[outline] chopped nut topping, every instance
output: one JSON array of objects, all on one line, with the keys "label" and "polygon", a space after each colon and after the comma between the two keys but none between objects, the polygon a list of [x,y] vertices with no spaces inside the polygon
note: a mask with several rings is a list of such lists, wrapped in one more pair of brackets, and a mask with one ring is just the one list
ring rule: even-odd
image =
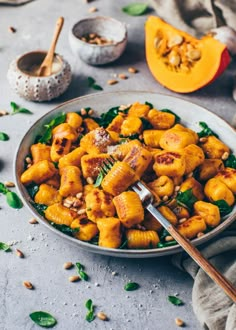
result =
[{"label": "chopped nut topping", "polygon": [[87,113],[87,112],[83,107],[80,112],[82,116],[86,115]]},{"label": "chopped nut topping", "polygon": [[30,157],[26,157],[25,160],[27,164],[32,164],[32,159]]},{"label": "chopped nut topping", "polygon": [[79,209],[81,210],[77,211],[77,214],[80,215],[85,214],[86,213],[86,209]]},{"label": "chopped nut topping", "polygon": [[207,137],[203,137],[198,140],[202,143],[205,143],[207,141]]},{"label": "chopped nut topping", "polygon": [[188,218],[181,218],[179,221],[180,224],[185,222],[187,219]]},{"label": "chopped nut topping", "polygon": [[89,34],[84,35],[79,39],[81,40],[88,43],[92,44],[101,45],[107,45],[112,44],[115,42],[112,40],[107,38],[96,33],[91,33]]},{"label": "chopped nut topping", "polygon": [[93,178],[92,177],[88,177],[86,180],[88,184],[93,184],[94,182]]},{"label": "chopped nut topping", "polygon": [[221,160],[227,160],[229,156],[229,153],[228,152],[224,152],[224,153],[221,158],[223,159]]},{"label": "chopped nut topping", "polygon": [[175,240],[173,238],[173,237],[168,235],[168,236],[165,237],[165,241],[167,242]]}]

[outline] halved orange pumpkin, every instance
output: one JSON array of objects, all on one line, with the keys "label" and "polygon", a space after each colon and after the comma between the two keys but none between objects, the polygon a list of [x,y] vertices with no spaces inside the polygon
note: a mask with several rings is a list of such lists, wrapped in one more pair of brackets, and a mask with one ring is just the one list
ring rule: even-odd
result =
[{"label": "halved orange pumpkin", "polygon": [[150,70],[155,78],[164,86],[173,91],[181,93],[187,93],[195,91],[210,83],[218,77],[226,68],[230,62],[230,56],[226,46],[209,35],[205,36],[201,39],[197,39],[186,33],[173,27],[157,17],[150,16],[145,25],[146,59]]}]

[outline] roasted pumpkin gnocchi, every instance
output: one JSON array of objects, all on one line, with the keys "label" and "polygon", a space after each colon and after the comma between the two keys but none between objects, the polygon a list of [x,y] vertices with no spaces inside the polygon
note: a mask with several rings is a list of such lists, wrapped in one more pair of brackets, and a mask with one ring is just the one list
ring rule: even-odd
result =
[{"label": "roasted pumpkin gnocchi", "polygon": [[219,225],[226,214],[230,213],[235,202],[236,186],[236,159],[226,144],[204,123],[204,131],[197,132],[183,125],[177,115],[168,109],[155,109],[152,104],[136,102],[126,106],[114,107],[100,117],[92,117],[90,108],[80,109],[84,111],[61,114],[46,126],[46,129],[30,148],[31,161],[21,175],[21,181],[26,187],[31,198],[32,205],[56,228],[76,239],[99,245],[104,248],[146,249],[161,248],[177,244],[157,220],[147,213],[137,193],[131,190],[130,186],[138,180],[143,181],[153,194],[155,206],[186,238],[191,239],[202,236],[208,231]]}]

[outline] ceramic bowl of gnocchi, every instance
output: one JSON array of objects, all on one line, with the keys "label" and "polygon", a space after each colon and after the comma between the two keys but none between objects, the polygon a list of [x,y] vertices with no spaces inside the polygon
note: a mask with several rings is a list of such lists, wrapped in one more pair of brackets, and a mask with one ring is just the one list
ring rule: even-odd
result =
[{"label": "ceramic bowl of gnocchi", "polygon": [[86,96],[66,102],[42,117],[32,126],[20,142],[15,159],[15,180],[23,201],[30,211],[39,221],[62,238],[90,252],[113,256],[133,258],[155,257],[180,252],[181,248],[168,233],[145,209],[137,193],[129,188],[139,179],[149,188],[153,195],[155,207],[186,237],[196,245],[201,244],[211,239],[228,227],[235,220],[236,168],[236,149],[235,145],[236,133],[227,123],[208,110],[179,98],[155,93],[131,92],[102,93]]}]

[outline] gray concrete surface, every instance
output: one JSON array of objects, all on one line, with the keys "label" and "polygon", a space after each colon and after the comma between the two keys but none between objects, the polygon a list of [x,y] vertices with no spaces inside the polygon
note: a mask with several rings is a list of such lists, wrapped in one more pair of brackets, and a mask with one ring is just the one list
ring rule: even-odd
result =
[{"label": "gray concrete surface", "polygon": [[[180,316],[186,323],[186,329],[196,330],[201,328],[193,313],[191,303],[191,291],[193,282],[189,275],[178,270],[171,265],[170,257],[141,260],[116,259],[87,253],[58,238],[41,225],[32,225],[27,222],[32,216],[25,208],[17,211],[6,206],[4,197],[0,194],[0,241],[15,243],[11,253],[0,252],[0,330],[26,330],[39,328],[28,318],[30,313],[37,310],[44,310],[55,316],[58,322],[56,329],[64,330],[87,329],[142,330],[177,329],[173,319]],[[87,85],[87,76],[93,76],[105,91],[126,90],[145,90],[161,92],[171,95],[176,95],[160,86],[152,77],[145,62],[144,51],[144,24],[146,16],[130,17],[121,12],[121,7],[130,1],[97,0],[88,5],[81,0],[58,1],[36,0],[20,7],[0,6],[0,109],[10,110],[10,101],[14,101],[33,111],[33,115],[4,116],[0,118],[0,130],[9,134],[10,138],[9,142],[0,142],[0,181],[11,181],[13,177],[13,158],[18,143],[32,124],[42,115],[63,101],[94,92]],[[48,49],[56,19],[63,14],[65,23],[56,51],[63,55],[71,64],[73,71],[73,81],[68,91],[60,98],[52,102],[39,104],[31,103],[21,99],[10,90],[6,77],[9,62],[18,55],[34,49]],[[127,23],[129,43],[125,54],[114,64],[96,68],[88,66],[72,55],[68,42],[68,31],[74,23],[85,16],[98,14],[113,16]],[[211,85],[200,91],[181,97],[206,107],[231,123],[235,112],[235,104],[231,97],[232,79],[235,72],[235,65],[231,65],[225,74]],[[65,261],[80,262],[84,265],[90,278],[89,282],[70,283],[67,277],[76,273],[75,269],[65,271],[62,266]],[[96,312],[103,311],[109,316],[109,322],[103,322],[97,318],[91,323],[85,321],[86,310],[84,304],[90,297],[96,306]],[[115,73],[127,72],[128,66],[135,66],[141,72],[114,86],[106,86],[106,81],[112,78]],[[184,306],[178,307],[171,305],[166,296],[176,294],[185,302]],[[133,292],[124,291],[123,286],[129,280],[140,283],[140,289]],[[36,290],[28,290],[22,286],[22,281],[31,281]],[[16,247],[25,253],[25,259],[18,258],[14,253]],[[87,9],[95,5],[99,11],[94,14],[89,14]],[[16,33],[8,33],[8,26],[16,27]],[[115,277],[111,272],[116,272]]]}]

